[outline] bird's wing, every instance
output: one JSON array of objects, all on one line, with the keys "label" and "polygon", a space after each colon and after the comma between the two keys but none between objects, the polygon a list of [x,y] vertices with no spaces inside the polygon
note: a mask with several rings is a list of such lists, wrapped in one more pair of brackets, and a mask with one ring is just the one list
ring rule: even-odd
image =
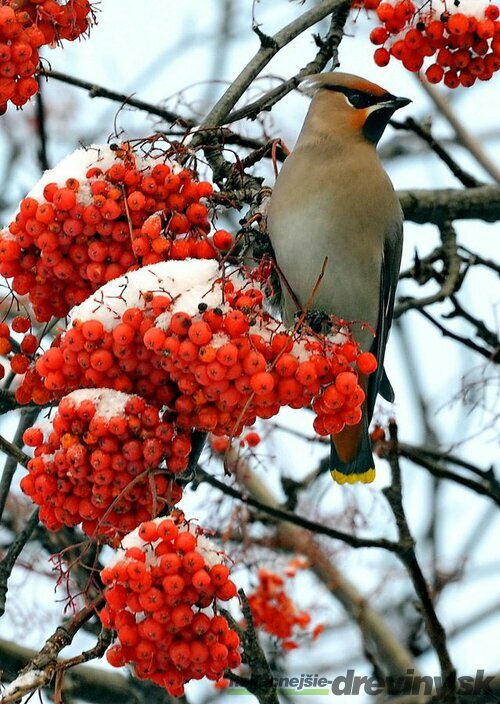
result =
[{"label": "bird's wing", "polygon": [[393,226],[385,239],[380,279],[380,303],[376,333],[371,350],[377,359],[378,367],[374,374],[369,377],[367,400],[368,420],[372,417],[377,396],[379,392],[388,401],[394,401],[394,393],[383,366],[386,346],[389,333],[392,323],[395,294],[399,275],[403,238],[403,219],[401,213],[401,217]]}]

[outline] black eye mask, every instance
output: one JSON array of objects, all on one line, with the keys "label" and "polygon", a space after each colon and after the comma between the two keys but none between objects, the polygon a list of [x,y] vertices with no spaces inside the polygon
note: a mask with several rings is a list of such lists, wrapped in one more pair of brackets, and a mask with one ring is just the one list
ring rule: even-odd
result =
[{"label": "black eye mask", "polygon": [[363,109],[395,98],[389,93],[378,96],[368,93],[361,92],[354,89],[338,86],[331,86],[325,85],[323,88],[344,94],[351,105],[357,109]]}]

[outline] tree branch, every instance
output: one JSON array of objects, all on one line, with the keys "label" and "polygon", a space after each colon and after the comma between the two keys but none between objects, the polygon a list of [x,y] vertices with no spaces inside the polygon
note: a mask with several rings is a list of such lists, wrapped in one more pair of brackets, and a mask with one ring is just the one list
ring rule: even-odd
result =
[{"label": "tree branch", "polygon": [[[415,667],[412,657],[395,636],[391,629],[371,606],[363,595],[359,593],[352,583],[336,568],[330,554],[325,551],[315,537],[311,536],[309,531],[288,521],[288,517],[277,522],[276,533],[277,545],[296,554],[304,554],[309,560],[312,569],[330,592],[339,602],[360,629],[367,649],[374,650],[386,673],[395,676],[405,675],[409,669]],[[279,503],[264,483],[238,455],[234,450],[230,450],[226,457],[226,467],[237,476],[249,494],[248,499],[253,498],[259,506],[269,512],[279,510]]]},{"label": "tree branch", "polygon": [[402,500],[402,489],[401,474],[399,464],[399,451],[396,421],[391,421],[389,428],[391,437],[391,448],[388,453],[388,459],[391,469],[392,483],[383,492],[394,515],[399,535],[399,544],[401,549],[398,555],[406,568],[421,604],[422,614],[430,638],[439,660],[441,669],[443,693],[443,702],[456,702],[456,671],[453,665],[448,651],[445,631],[437,616],[427,584],[417,559],[415,551],[415,544],[409,528]]},{"label": "tree branch", "polygon": [[436,89],[437,88],[424,80],[419,82],[421,88],[425,91],[441,114],[448,122],[453,129],[460,144],[468,150],[487,173],[498,183],[500,183],[500,170],[486,153],[481,145],[478,141],[464,126],[456,115],[449,102],[441,92]]},{"label": "tree branch", "polygon": [[244,494],[220,481],[198,466],[196,473],[198,481],[202,481],[216,488],[223,493],[236,499],[247,505],[252,507],[273,518],[299,526],[319,535],[324,535],[336,540],[340,540],[354,548],[377,548],[395,552],[399,551],[398,544],[384,538],[376,539],[360,538],[315,522],[293,513],[260,501],[248,494]]},{"label": "tree branch", "polygon": [[260,112],[269,110],[280,100],[298,86],[306,76],[321,72],[330,60],[332,61],[332,70],[338,66],[338,48],[343,36],[343,29],[352,4],[350,0],[344,0],[332,13],[329,30],[323,39],[315,38],[320,47],[316,57],[296,74],[286,81],[263,94],[260,98],[245,106],[230,113],[224,121],[226,123],[232,123],[247,117],[254,119]]},{"label": "tree branch", "polygon": [[411,131],[424,141],[435,154],[445,163],[456,178],[467,188],[485,185],[473,176],[465,171],[460,166],[440,143],[433,136],[429,127],[423,125],[418,123],[412,118],[407,118],[403,123],[396,120],[391,120],[390,125],[397,130],[407,130]]},{"label": "tree branch", "polygon": [[469,189],[436,189],[428,190],[418,189],[406,191],[399,191],[398,195],[404,212],[405,219],[421,224],[432,223],[439,225],[448,220],[477,219],[489,222],[495,222],[500,220],[500,187],[488,185]]},{"label": "tree branch", "polygon": [[444,268],[443,281],[440,288],[436,293],[419,299],[409,298],[400,298],[394,310],[394,318],[398,318],[404,313],[411,309],[421,309],[425,307],[444,300],[452,295],[459,287],[461,280],[461,261],[457,249],[457,239],[455,229],[450,221],[446,221],[440,227],[440,232],[442,245],[440,249],[442,254]]},{"label": "tree branch", "polygon": [[28,520],[23,530],[19,533],[11,544],[4,558],[0,563],[0,618],[5,612],[6,597],[8,589],[8,580],[11,574],[17,559],[36,528],[39,520],[38,509],[35,509]]}]

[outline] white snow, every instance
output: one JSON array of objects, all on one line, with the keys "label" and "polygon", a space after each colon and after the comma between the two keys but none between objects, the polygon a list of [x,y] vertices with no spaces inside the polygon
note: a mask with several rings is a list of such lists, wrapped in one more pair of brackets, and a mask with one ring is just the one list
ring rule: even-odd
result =
[{"label": "white snow", "polygon": [[459,0],[458,6],[448,0],[433,0],[432,4],[433,14],[439,16],[446,9],[450,14],[461,13],[481,19],[483,18],[484,9],[490,4],[490,0]]},{"label": "white snow", "polygon": [[209,567],[213,567],[214,565],[224,563],[223,555],[222,551],[216,549],[216,545],[213,540],[208,538],[204,535],[198,535],[197,540],[197,550],[203,557],[206,563]]},{"label": "white snow", "polygon": [[0,702],[7,704],[7,702],[16,701],[22,696],[42,685],[46,683],[46,673],[39,670],[31,670],[17,677],[0,693]]},{"label": "white snow", "polygon": [[[112,330],[121,319],[124,312],[130,308],[145,308],[147,304],[144,295],[147,291],[156,294],[169,295],[174,301],[169,313],[181,311],[194,316],[198,311],[198,303],[203,302],[212,307],[220,306],[222,302],[222,288],[214,282],[220,277],[218,262],[214,260],[189,259],[181,261],[169,261],[147,266],[124,275],[104,285],[81,304],[72,309],[69,316],[71,321],[99,320],[107,330]],[[157,323],[159,327],[168,327],[163,316],[159,316]]]},{"label": "white snow", "polygon": [[210,342],[210,346],[214,348],[214,349],[218,349],[226,344],[230,342],[230,337],[226,334],[218,332],[218,333],[214,334]]},{"label": "white snow", "polygon": [[[161,558],[155,555],[155,548],[162,541],[160,540],[150,543],[145,542],[139,535],[139,526],[123,538],[119,547],[106,565],[110,567],[125,559],[125,551],[130,548],[134,547],[138,547],[146,553],[146,564],[151,566],[158,565]],[[193,524],[178,525],[179,532],[190,532],[197,536],[197,545],[196,549],[202,556],[209,567],[225,562],[223,551],[219,549],[214,541],[201,534],[196,534],[195,527]],[[169,516],[154,518],[152,522],[158,524],[165,520]]]},{"label": "white snow", "polygon": [[[90,146],[78,149],[65,157],[53,168],[45,171],[42,176],[27,195],[41,202],[46,202],[42,192],[48,183],[56,183],[63,187],[67,179],[74,178],[80,182],[80,187],[77,197],[78,201],[85,205],[90,203],[92,199],[90,184],[94,179],[87,179],[86,174],[88,169],[95,166],[104,172],[116,162],[121,162],[108,144],[100,145],[91,144]],[[136,162],[136,168],[140,171],[151,168],[157,163],[166,163],[174,173],[182,169],[180,165],[174,162],[166,161],[159,155],[158,157],[134,154]]]},{"label": "white snow", "polygon": [[87,180],[86,175],[89,168],[96,166],[104,171],[110,167],[115,161],[116,155],[107,145],[90,145],[89,147],[77,149],[63,159],[55,166],[51,169],[45,171],[40,179],[33,187],[27,195],[41,202],[46,202],[43,193],[45,186],[50,183],[56,183],[63,186],[68,178],[76,178],[81,184]]},{"label": "white snow", "polygon": [[67,401],[69,399],[77,406],[83,401],[89,400],[94,403],[96,410],[95,416],[107,420],[113,417],[122,415],[125,411],[125,407],[132,395],[110,389],[80,389],[70,393],[63,398]]}]

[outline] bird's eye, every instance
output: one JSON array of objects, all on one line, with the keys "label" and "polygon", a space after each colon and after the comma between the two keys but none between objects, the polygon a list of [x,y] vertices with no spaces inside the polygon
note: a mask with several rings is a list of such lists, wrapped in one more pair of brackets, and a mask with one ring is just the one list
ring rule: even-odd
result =
[{"label": "bird's eye", "polygon": [[373,104],[373,97],[368,95],[364,93],[354,92],[349,92],[346,96],[351,105],[356,109],[365,108]]}]

